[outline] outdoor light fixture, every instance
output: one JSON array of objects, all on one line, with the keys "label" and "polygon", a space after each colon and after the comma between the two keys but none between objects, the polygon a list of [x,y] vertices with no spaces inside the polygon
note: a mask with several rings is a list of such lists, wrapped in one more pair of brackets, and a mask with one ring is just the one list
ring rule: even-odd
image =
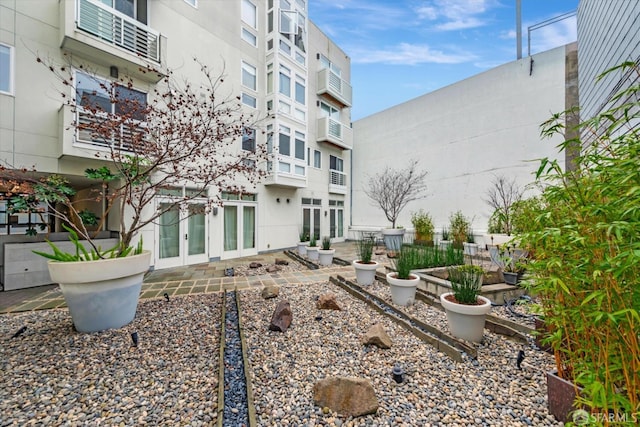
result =
[{"label": "outdoor light fixture", "polygon": [[399,364],[396,364],[393,369],[392,372],[393,378],[396,383],[401,383],[403,382],[403,378],[404,372],[402,368]]},{"label": "outdoor light fixture", "polygon": [[138,334],[137,332],[133,332],[132,334],[131,332],[131,336],[133,343],[133,344],[136,348],[138,345]]},{"label": "outdoor light fixture", "polygon": [[218,208],[216,207],[215,206],[212,210],[213,215],[216,216],[218,213]]},{"label": "outdoor light fixture", "polygon": [[288,197],[286,200],[287,203],[290,203],[290,199]]},{"label": "outdoor light fixture", "polygon": [[27,329],[27,326],[23,326],[15,332],[12,337],[13,338],[15,338],[19,336],[24,333]]},{"label": "outdoor light fixture", "polygon": [[168,293],[165,292],[164,295],[163,295],[167,302],[169,302],[169,297]]},{"label": "outdoor light fixture", "polygon": [[280,198],[276,198],[277,203],[280,203]]},{"label": "outdoor light fixture", "polygon": [[110,76],[113,78],[118,78],[119,76],[119,71],[117,67],[115,66],[111,66],[110,69]]}]

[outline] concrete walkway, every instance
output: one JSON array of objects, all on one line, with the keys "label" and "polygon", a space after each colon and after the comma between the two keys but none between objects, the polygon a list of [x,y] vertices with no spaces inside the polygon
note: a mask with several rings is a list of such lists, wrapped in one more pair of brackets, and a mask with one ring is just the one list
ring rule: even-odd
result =
[{"label": "concrete walkway", "polygon": [[[225,278],[224,271],[228,268],[258,262],[264,265],[274,264],[276,258],[292,260],[282,252],[273,252],[247,257],[174,268],[158,270],[147,273],[142,286],[141,299],[163,297],[166,292],[169,296],[218,292],[222,290],[260,288],[266,285],[300,284],[327,281],[329,276],[339,274],[348,278],[356,277],[352,266],[341,267],[336,265],[315,270],[305,270],[245,277],[237,276]],[[56,284],[39,287],[12,291],[0,292],[0,313],[10,313],[66,307],[62,293]],[[355,244],[350,242],[332,244],[336,252],[335,256],[351,262],[356,258]]]}]

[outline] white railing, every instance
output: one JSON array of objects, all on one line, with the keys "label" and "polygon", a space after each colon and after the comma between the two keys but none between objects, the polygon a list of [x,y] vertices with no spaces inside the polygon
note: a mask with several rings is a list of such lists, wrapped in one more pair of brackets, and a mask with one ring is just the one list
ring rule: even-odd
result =
[{"label": "white railing", "polygon": [[342,103],[347,106],[351,106],[352,96],[352,90],[351,85],[329,69],[325,68],[318,71],[318,94],[327,93]]},{"label": "white railing", "polygon": [[123,124],[113,130],[111,139],[101,135],[99,136],[92,131],[93,125],[98,121],[100,116],[92,113],[85,112],[82,108],[78,108],[76,112],[76,141],[101,147],[111,147],[130,152],[134,151],[134,140],[140,137],[140,135],[145,133],[145,123],[135,121]]},{"label": "white railing", "polygon": [[140,57],[160,63],[160,34],[147,26],[124,14],[95,0],[76,0],[77,7],[76,16],[77,28],[94,35],[109,43],[132,52]]},{"label": "white railing", "polygon": [[332,185],[341,186],[346,187],[347,178],[346,174],[340,171],[334,170],[329,170],[330,177],[329,177],[331,186]]}]

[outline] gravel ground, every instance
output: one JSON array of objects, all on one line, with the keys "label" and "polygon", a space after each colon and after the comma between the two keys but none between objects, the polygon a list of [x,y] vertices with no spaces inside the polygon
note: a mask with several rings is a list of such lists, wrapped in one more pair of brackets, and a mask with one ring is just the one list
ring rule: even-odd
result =
[{"label": "gravel ground", "polygon": [[[140,301],[135,321],[121,329],[88,334],[74,332],[68,310],[53,310],[1,316],[0,321],[0,426],[47,425],[187,425],[194,426],[215,424],[217,417],[218,358],[220,310],[220,294],[209,294],[186,297],[174,297],[167,303],[164,299]],[[138,347],[132,346],[131,334],[136,330],[139,337]],[[27,330],[17,338],[10,337],[24,325]]]},{"label": "gravel ground", "polygon": [[[547,412],[545,372],[553,367],[553,359],[546,354],[485,330],[485,341],[478,345],[478,359],[457,364],[436,350],[332,284],[320,283],[301,287],[281,287],[279,299],[263,300],[258,290],[241,293],[243,322],[251,360],[254,395],[259,424],[263,426],[297,425],[376,426],[399,425],[411,426],[434,425],[500,426],[559,425]],[[353,419],[341,417],[313,405],[312,385],[327,376],[355,376],[369,379],[372,383],[380,404],[377,414]],[[293,323],[286,333],[268,331],[268,324],[275,307],[280,299],[289,299],[293,313]],[[359,341],[370,325],[381,322],[394,343],[391,349],[366,348]],[[434,325],[446,328],[445,314],[422,304],[416,304],[408,312]],[[343,311],[316,310],[315,297],[326,292],[334,292]],[[406,373],[406,382],[397,385],[392,379],[391,370],[399,362]],[[525,349],[526,358],[521,371],[516,368],[515,360],[520,349]],[[384,297],[386,285],[376,284],[370,288]]]}]

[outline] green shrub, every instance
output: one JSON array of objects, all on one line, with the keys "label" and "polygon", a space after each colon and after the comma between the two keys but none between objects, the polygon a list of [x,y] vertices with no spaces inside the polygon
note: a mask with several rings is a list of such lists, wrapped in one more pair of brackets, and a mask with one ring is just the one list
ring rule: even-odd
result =
[{"label": "green shrub", "polygon": [[454,246],[458,247],[462,247],[462,243],[466,241],[467,233],[470,227],[470,222],[468,218],[464,216],[461,211],[457,211],[451,215],[449,219],[450,221],[449,227],[450,233],[453,239]]},{"label": "green shrub", "polygon": [[484,273],[482,267],[474,265],[461,265],[447,268],[448,276],[452,286],[452,291],[457,302],[461,304],[476,304],[478,295],[481,289],[481,278]]},{"label": "green shrub", "polygon": [[322,248],[323,250],[327,250],[331,249],[331,242],[330,237],[326,236],[322,238]]},{"label": "green shrub", "polygon": [[358,240],[356,240],[356,247],[358,255],[358,260],[364,263],[370,263],[373,253],[374,239],[368,236],[362,234]]}]

